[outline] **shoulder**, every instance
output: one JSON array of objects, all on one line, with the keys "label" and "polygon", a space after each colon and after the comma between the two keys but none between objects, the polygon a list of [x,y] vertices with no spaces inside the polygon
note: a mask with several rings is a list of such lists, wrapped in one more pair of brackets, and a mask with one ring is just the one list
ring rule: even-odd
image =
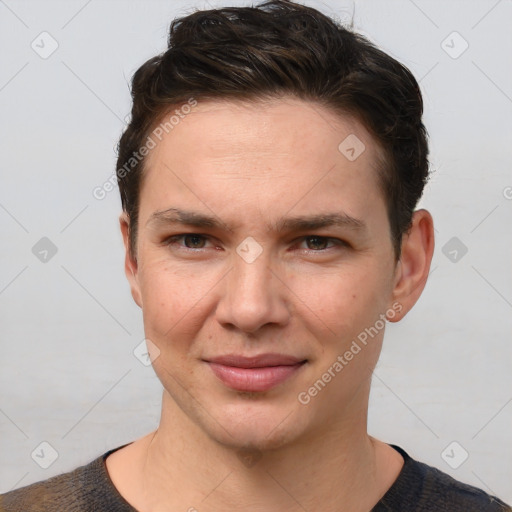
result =
[{"label": "shoulder", "polygon": [[122,499],[109,479],[104,462],[105,458],[111,453],[119,448],[111,450],[88,463],[73,470],[14,490],[0,495],[0,512],[60,512],[64,510],[68,512],[90,512],[98,510],[109,510],[109,512],[130,512],[134,510]]},{"label": "shoulder", "polygon": [[34,512],[56,510],[60,507],[70,511],[82,511],[81,504],[84,485],[87,485],[88,474],[90,471],[90,467],[95,463],[91,463],[86,466],[81,467],[69,472],[49,478],[49,479],[31,484],[9,492],[0,496],[0,512]]},{"label": "shoulder", "polygon": [[481,489],[457,480],[438,469],[413,459],[402,449],[396,446],[392,445],[404,457],[405,463],[402,471],[396,481],[379,503],[379,507],[374,508],[375,512],[387,511],[442,512],[446,511],[455,512],[512,512],[511,508],[497,497],[487,493]]},{"label": "shoulder", "polygon": [[430,503],[437,505],[439,507],[449,508],[453,511],[480,512],[486,511],[491,512],[512,512],[512,509],[497,497],[490,494],[481,489],[457,480],[436,468],[432,467],[420,462],[417,462],[425,476],[424,483],[427,495],[430,495]]}]

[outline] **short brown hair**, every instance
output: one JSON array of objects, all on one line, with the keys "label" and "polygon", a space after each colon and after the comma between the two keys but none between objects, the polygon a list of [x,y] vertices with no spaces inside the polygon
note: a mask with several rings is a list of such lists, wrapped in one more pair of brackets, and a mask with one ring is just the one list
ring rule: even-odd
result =
[{"label": "short brown hair", "polygon": [[410,229],[413,212],[421,196],[429,174],[427,131],[422,123],[423,103],[418,83],[407,68],[372,44],[368,39],[339,24],[315,9],[286,0],[271,0],[254,7],[233,7],[199,11],[171,22],[167,51],[150,59],[135,72],[132,81],[133,104],[130,122],[121,137],[118,146],[117,174],[123,210],[129,215],[130,251],[135,259],[139,202],[145,159],[140,157],[127,172],[126,164],[143,145],[156,123],[174,107],[193,98],[197,100],[261,100],[289,95],[318,103],[339,113],[352,115],[367,128],[384,152],[384,165],[377,171],[386,202],[393,246],[397,261],[400,256],[402,235]]}]

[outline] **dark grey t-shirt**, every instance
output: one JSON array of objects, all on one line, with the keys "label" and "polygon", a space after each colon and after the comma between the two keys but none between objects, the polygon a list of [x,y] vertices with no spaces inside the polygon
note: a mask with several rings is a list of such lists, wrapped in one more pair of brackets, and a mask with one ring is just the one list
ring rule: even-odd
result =
[{"label": "dark grey t-shirt", "polygon": [[[0,496],[0,512],[138,512],[120,494],[108,475],[105,460],[110,454],[127,445],[122,445],[105,453],[91,462],[72,471],[9,492]],[[475,487],[460,482],[435,468],[414,460],[401,448],[395,445],[390,445],[403,456],[405,463],[397,479],[371,512],[512,512],[512,509],[500,500]]]}]

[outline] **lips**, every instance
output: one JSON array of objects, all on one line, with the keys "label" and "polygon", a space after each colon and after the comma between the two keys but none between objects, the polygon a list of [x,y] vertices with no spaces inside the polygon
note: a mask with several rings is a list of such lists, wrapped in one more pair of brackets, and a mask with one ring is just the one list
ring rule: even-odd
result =
[{"label": "lips", "polygon": [[248,357],[231,354],[213,358],[206,360],[214,375],[228,387],[237,391],[254,392],[260,392],[267,391],[287,380],[299,371],[306,361],[292,356],[277,354],[264,354],[252,357]]}]

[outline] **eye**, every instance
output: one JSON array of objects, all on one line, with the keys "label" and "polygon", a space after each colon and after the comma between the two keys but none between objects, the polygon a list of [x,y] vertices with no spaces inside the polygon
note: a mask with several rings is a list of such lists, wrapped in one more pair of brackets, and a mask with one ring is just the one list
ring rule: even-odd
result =
[{"label": "eye", "polygon": [[[168,238],[163,242],[166,245],[177,245],[182,248],[189,249],[203,249],[207,241],[207,237],[206,236],[194,233],[187,233],[185,234],[175,235]],[[182,241],[183,245],[179,242]]]},{"label": "eye", "polygon": [[[341,240],[333,238],[326,237],[314,235],[303,237],[302,241],[306,243],[308,249],[312,252],[321,252],[331,248],[334,246],[346,246],[347,244]],[[329,247],[329,243],[334,244]]]}]

